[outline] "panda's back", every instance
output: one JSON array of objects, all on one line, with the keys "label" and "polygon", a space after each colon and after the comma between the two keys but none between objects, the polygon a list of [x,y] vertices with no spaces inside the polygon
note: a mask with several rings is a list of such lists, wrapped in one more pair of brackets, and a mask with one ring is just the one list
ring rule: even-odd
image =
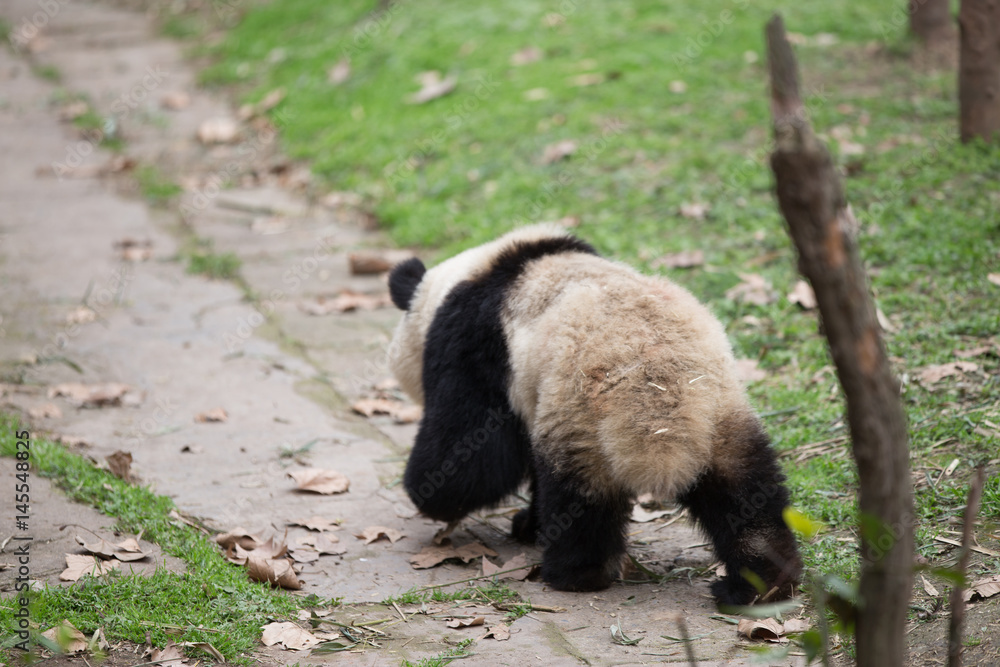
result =
[{"label": "panda's back", "polygon": [[628,267],[594,255],[574,252],[546,256],[530,263],[509,291],[502,317],[511,360],[510,396],[512,407],[526,422],[536,451],[559,470],[580,472],[594,494],[621,489],[669,496],[688,486],[713,457],[714,430],[724,413],[746,411],[746,399],[735,370],[731,349],[720,322],[687,291],[667,280],[642,275]]}]

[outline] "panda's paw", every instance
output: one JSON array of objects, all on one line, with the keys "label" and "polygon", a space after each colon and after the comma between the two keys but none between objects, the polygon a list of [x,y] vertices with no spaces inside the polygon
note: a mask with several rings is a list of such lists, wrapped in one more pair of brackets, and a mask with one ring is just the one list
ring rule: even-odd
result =
[{"label": "panda's paw", "polygon": [[541,578],[553,588],[559,590],[577,592],[585,592],[602,590],[608,588],[613,582],[616,576],[608,571],[606,567],[577,568],[571,571],[555,567],[548,567],[543,563]]},{"label": "panda's paw", "polygon": [[520,542],[528,544],[535,544],[537,537],[537,525],[533,513],[530,508],[525,508],[516,513],[512,520],[511,536]]},{"label": "panda's paw", "polygon": [[751,584],[741,578],[734,578],[726,577],[711,584],[711,591],[719,606],[743,606],[751,604],[757,596],[757,592]]}]

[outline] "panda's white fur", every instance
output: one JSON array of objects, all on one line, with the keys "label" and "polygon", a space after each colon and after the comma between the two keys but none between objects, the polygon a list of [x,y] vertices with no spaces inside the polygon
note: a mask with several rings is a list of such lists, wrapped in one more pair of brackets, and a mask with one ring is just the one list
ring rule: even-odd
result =
[{"label": "panda's white fur", "polygon": [[[632,268],[562,243],[580,243],[558,226],[544,225],[523,228],[464,252],[421,274],[391,279],[397,304],[407,309],[390,346],[390,364],[403,389],[417,402],[426,402],[424,361],[441,355],[425,345],[436,318],[477,316],[478,303],[448,300],[460,285],[468,286],[498,270],[532,244],[554,244],[557,250],[542,252],[518,264],[513,278],[504,284],[498,317],[507,369],[478,378],[481,384],[506,383],[500,388],[527,435],[532,482],[549,498],[530,510],[528,533],[544,529],[549,504],[555,512],[574,498],[593,510],[596,524],[618,527],[625,500],[647,492],[663,498],[683,496],[732,568],[753,560],[759,569],[771,568],[760,552],[762,542],[778,542],[783,561],[769,571],[768,583],[784,587],[798,575],[799,561],[791,535],[775,516],[787,500],[774,459],[738,376],[730,345],[720,322],[686,290],[665,279],[641,275]],[[603,586],[618,566],[610,561],[596,568],[550,546],[554,560],[545,577],[560,587],[580,590]],[[450,443],[435,443],[472,424],[450,429],[448,412],[439,409],[425,417],[410,468],[429,465],[416,459],[427,454],[437,467],[457,456],[432,449],[453,447]],[[711,506],[720,503],[738,506],[753,493],[754,476],[773,476],[769,505],[753,516],[726,523],[711,517]],[[723,601],[744,601],[748,593],[739,576],[717,595]],[[518,435],[510,434],[493,446],[491,457],[509,447],[513,459]],[[460,373],[464,360],[447,358],[444,367]],[[574,539],[593,542],[601,537],[573,529]],[[593,560],[610,559],[596,544]],[[417,477],[406,484],[414,500]],[[584,572],[564,576],[557,567]],[[486,478],[487,473],[469,471],[468,476]],[[448,400],[463,402],[461,392]],[[426,509],[435,518],[451,518]],[[465,307],[469,315],[450,312]],[[731,528],[742,520],[749,526]]]}]

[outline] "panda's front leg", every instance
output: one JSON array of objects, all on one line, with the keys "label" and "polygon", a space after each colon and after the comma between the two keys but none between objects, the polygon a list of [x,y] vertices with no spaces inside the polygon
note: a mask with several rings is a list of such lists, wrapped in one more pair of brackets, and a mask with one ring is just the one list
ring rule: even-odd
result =
[{"label": "panda's front leg", "polygon": [[544,551],[541,573],[542,579],[556,589],[571,591],[592,591],[606,588],[619,576],[622,559],[626,551],[625,531],[632,504],[627,493],[613,493],[605,497],[593,497],[582,495],[580,480],[570,475],[558,475],[537,456],[535,462],[535,494],[533,500],[537,525],[537,543]]}]

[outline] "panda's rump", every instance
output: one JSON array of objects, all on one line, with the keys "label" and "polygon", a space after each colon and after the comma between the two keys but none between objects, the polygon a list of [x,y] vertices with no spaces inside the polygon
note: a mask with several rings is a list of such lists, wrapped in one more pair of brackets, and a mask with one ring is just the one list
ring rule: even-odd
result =
[{"label": "panda's rump", "polygon": [[[645,278],[620,265],[596,258],[559,257],[528,272],[508,314],[506,325],[512,360],[511,403],[527,422],[535,451],[559,473],[572,474],[590,494],[649,492],[666,498],[686,489],[711,462],[715,424],[722,410],[730,410],[732,401],[742,401],[741,388],[733,384],[731,351],[718,321],[686,291],[666,281]],[[544,292],[533,294],[530,285],[546,285]],[[547,297],[541,308],[537,297]]]}]

